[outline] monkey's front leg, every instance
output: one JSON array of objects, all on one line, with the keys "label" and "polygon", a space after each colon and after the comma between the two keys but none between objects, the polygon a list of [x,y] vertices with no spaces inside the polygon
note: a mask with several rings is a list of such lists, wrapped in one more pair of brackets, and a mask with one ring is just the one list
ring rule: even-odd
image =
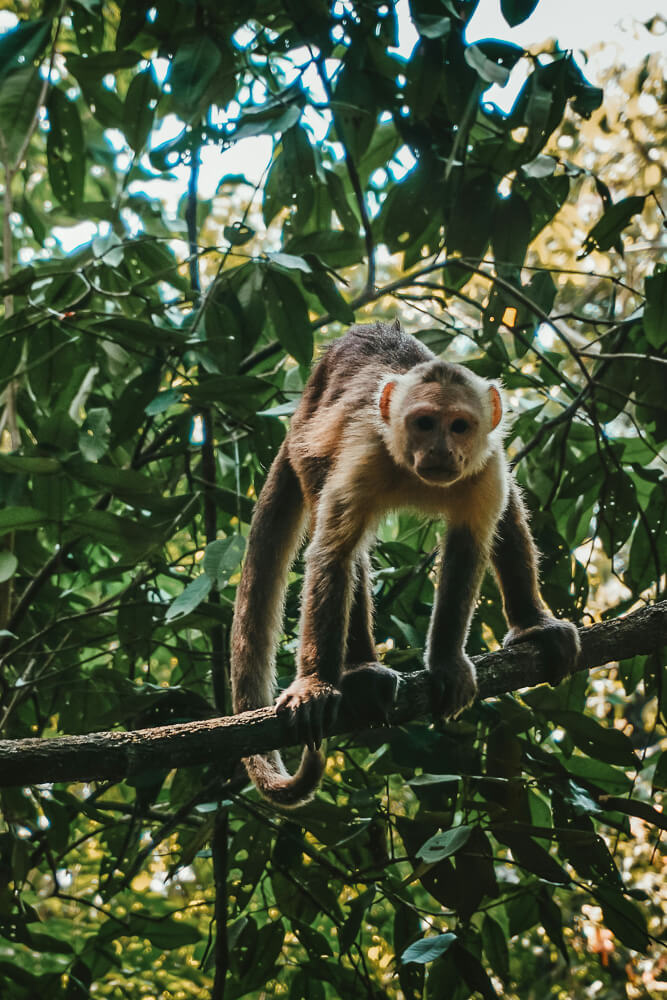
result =
[{"label": "monkey's front leg", "polygon": [[502,589],[505,613],[510,628],[504,640],[505,646],[533,640],[540,646],[548,667],[551,683],[556,684],[571,671],[576,664],[580,650],[579,632],[572,623],[554,618],[547,612],[540,597],[537,568],[538,554],[529,529],[525,511],[518,488],[512,479],[508,504],[499,523],[492,551],[492,561]]},{"label": "monkey's front leg", "polygon": [[318,544],[317,535],[306,552],[306,571],[302,604],[300,645],[296,678],[276,701],[277,712],[289,711],[296,738],[312,749],[317,749],[335,723],[341,698],[339,683],[346,642],[353,582],[351,557]]},{"label": "monkey's front leg", "polygon": [[441,574],[430,625],[425,654],[426,668],[431,672],[435,704],[434,716],[455,717],[473,701],[477,691],[475,668],[464,648],[473,611],[486,561],[486,555],[468,527],[464,525],[452,525],[449,529],[444,547]]}]

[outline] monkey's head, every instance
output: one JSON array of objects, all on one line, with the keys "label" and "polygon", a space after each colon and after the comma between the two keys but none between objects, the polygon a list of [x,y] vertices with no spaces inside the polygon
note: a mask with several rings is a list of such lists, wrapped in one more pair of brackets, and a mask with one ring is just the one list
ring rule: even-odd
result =
[{"label": "monkey's head", "polygon": [[436,359],[420,364],[403,374],[393,375],[382,382],[378,398],[383,437],[394,460],[426,482],[435,485],[449,485],[480,470],[498,442],[503,409],[499,387],[461,366]]}]

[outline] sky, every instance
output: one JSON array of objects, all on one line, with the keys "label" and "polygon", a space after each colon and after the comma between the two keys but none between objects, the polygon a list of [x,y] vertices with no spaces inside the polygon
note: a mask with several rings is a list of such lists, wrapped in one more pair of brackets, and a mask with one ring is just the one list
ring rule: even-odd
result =
[{"label": "sky", "polygon": [[[561,47],[581,51],[578,60],[588,79],[595,84],[605,70],[615,63],[637,65],[648,52],[658,51],[667,56],[667,32],[660,35],[648,32],[642,23],[665,11],[664,0],[572,0],[541,0],[531,17],[512,30],[500,13],[500,0],[481,0],[467,28],[466,38],[469,43],[492,37],[514,42],[523,46],[534,45],[549,38],[557,38]],[[212,198],[222,176],[243,173],[251,183],[259,182],[271,156],[272,140],[268,135],[241,141],[225,151],[210,147],[203,150],[200,178],[200,197]],[[169,210],[174,211],[187,184],[187,167],[177,167],[173,172],[177,180],[169,182],[160,179],[141,183],[141,189],[150,195],[164,200]],[[526,66],[519,62],[505,88],[491,87],[484,97],[506,110],[510,108],[525,78]],[[399,41],[398,54],[408,58],[419,37],[409,17],[408,0],[398,0]],[[93,224],[82,223],[75,227],[60,228],[56,234],[63,249],[68,252],[95,236]],[[173,115],[167,117],[152,138],[154,146],[173,138],[180,132],[182,125]],[[3,9],[0,13],[0,34],[16,25],[16,15]],[[106,137],[122,157],[122,135],[109,132]],[[599,52],[585,53],[603,43]]]}]

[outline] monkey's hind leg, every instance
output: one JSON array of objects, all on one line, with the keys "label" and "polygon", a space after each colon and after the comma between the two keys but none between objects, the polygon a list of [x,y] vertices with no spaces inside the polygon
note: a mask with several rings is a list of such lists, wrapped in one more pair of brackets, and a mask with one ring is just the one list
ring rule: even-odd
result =
[{"label": "monkey's hind leg", "polygon": [[573,670],[580,653],[580,643],[577,629],[572,623],[554,618],[545,608],[540,595],[537,570],[538,554],[529,529],[525,510],[517,485],[511,480],[509,501],[499,524],[492,551],[492,561],[502,590],[505,614],[510,628],[503,642],[505,647],[533,640],[540,647],[548,668],[551,685],[556,685]]},{"label": "monkey's hind leg", "polygon": [[343,704],[352,717],[358,716],[360,721],[388,723],[390,712],[394,705],[400,677],[397,672],[377,662],[377,657],[373,635],[373,605],[369,555],[365,552],[357,557],[355,565],[355,584],[348,631],[345,667],[340,686],[343,696]]}]

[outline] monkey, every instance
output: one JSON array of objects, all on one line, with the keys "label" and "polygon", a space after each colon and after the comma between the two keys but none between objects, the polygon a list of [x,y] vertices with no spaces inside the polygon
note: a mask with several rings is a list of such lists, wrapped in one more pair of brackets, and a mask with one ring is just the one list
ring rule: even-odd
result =
[{"label": "monkey", "polygon": [[380,517],[394,509],[411,508],[447,522],[439,579],[423,657],[431,678],[435,715],[445,718],[455,717],[474,700],[477,688],[474,666],[464,649],[483,574],[490,561],[498,578],[509,628],[504,644],[539,641],[555,684],[573,668],[580,650],[577,630],[571,623],[553,618],[542,602],[538,581],[538,557],[519,489],[511,473],[503,445],[503,403],[500,387],[457,363],[439,358],[397,323],[356,325],[327,349],[311,373],[285,438],[267,476],[253,514],[235,606],[231,635],[231,681],[234,713],[274,703],[275,651],[281,629],[288,572],[297,549],[307,533],[296,678],[277,698],[276,711],[286,715],[295,741],[306,745],[296,775],[289,775],[278,751],[244,759],[247,772],[261,794],[278,807],[293,808],[310,800],[321,782],[325,764],[320,745],[334,724],[342,697],[363,702],[364,711],[383,721],[394,703],[401,676],[377,660],[373,631],[369,552]]}]

